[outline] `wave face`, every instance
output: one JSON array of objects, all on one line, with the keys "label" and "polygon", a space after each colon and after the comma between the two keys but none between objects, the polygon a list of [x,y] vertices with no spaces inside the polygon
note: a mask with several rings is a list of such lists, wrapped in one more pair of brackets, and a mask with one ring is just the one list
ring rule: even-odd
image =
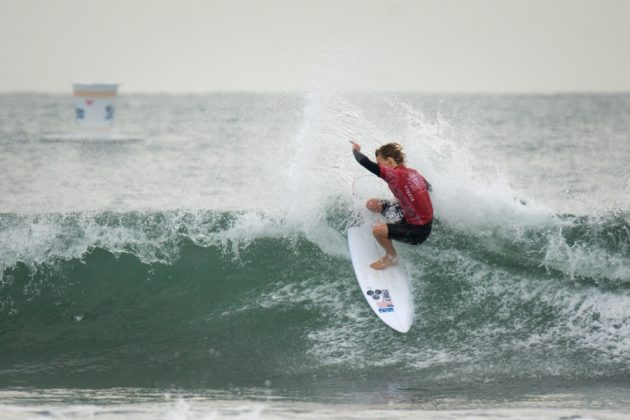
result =
[{"label": "wave face", "polygon": [[[267,381],[279,384],[324,380],[439,383],[563,378],[580,379],[629,377],[630,373],[630,219],[626,213],[594,217],[555,216],[540,225],[508,227],[499,224],[488,230],[464,231],[438,221],[430,240],[420,247],[398,246],[412,277],[416,310],[415,323],[408,335],[396,333],[377,320],[361,296],[347,254],[327,252],[285,220],[254,212],[175,211],[171,212],[112,212],[28,215],[1,214],[0,221],[4,263],[0,288],[0,385],[89,386],[259,386]],[[328,210],[325,222],[342,243],[350,207],[342,204]]]}]

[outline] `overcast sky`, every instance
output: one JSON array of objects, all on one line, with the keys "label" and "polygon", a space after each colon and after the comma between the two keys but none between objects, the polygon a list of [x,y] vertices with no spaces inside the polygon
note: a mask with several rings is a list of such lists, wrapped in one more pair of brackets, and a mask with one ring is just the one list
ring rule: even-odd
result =
[{"label": "overcast sky", "polygon": [[217,0],[0,0],[0,91],[68,91],[73,80],[120,81],[125,92],[266,91],[305,91],[314,80],[326,79],[350,90],[442,92],[511,92],[630,91],[630,0]]}]

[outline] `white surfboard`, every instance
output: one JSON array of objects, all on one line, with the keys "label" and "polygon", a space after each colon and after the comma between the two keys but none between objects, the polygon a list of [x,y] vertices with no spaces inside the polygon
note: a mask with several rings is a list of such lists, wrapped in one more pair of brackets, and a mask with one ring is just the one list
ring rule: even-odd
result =
[{"label": "white surfboard", "polygon": [[378,243],[372,234],[372,224],[365,223],[357,226],[348,227],[348,241],[353,267],[362,292],[373,311],[385,324],[397,331],[405,333],[409,330],[413,322],[414,309],[409,276],[401,262],[397,265],[381,270],[375,270],[369,265],[384,255],[384,250]]}]

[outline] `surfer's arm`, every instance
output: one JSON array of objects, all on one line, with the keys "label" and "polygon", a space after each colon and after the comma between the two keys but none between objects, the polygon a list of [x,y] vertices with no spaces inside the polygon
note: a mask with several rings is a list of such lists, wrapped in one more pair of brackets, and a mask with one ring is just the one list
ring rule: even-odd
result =
[{"label": "surfer's arm", "polygon": [[353,150],[354,156],[358,163],[374,174],[380,177],[380,169],[378,164],[372,161],[366,156],[357,150]]},{"label": "surfer's arm", "polygon": [[432,192],[432,186],[425,178],[425,182],[427,186],[427,190],[430,192]]}]

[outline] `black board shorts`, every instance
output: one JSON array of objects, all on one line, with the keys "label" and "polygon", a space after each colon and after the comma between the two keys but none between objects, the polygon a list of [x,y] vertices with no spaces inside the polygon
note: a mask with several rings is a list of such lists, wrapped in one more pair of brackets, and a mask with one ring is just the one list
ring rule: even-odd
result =
[{"label": "black board shorts", "polygon": [[400,222],[392,223],[387,223],[388,231],[388,239],[399,241],[414,245],[420,244],[428,238],[431,232],[432,225],[432,221],[423,225],[415,225],[406,223],[404,217],[403,211],[399,204],[389,201],[381,201],[382,209],[381,214],[388,218],[398,218]]}]

